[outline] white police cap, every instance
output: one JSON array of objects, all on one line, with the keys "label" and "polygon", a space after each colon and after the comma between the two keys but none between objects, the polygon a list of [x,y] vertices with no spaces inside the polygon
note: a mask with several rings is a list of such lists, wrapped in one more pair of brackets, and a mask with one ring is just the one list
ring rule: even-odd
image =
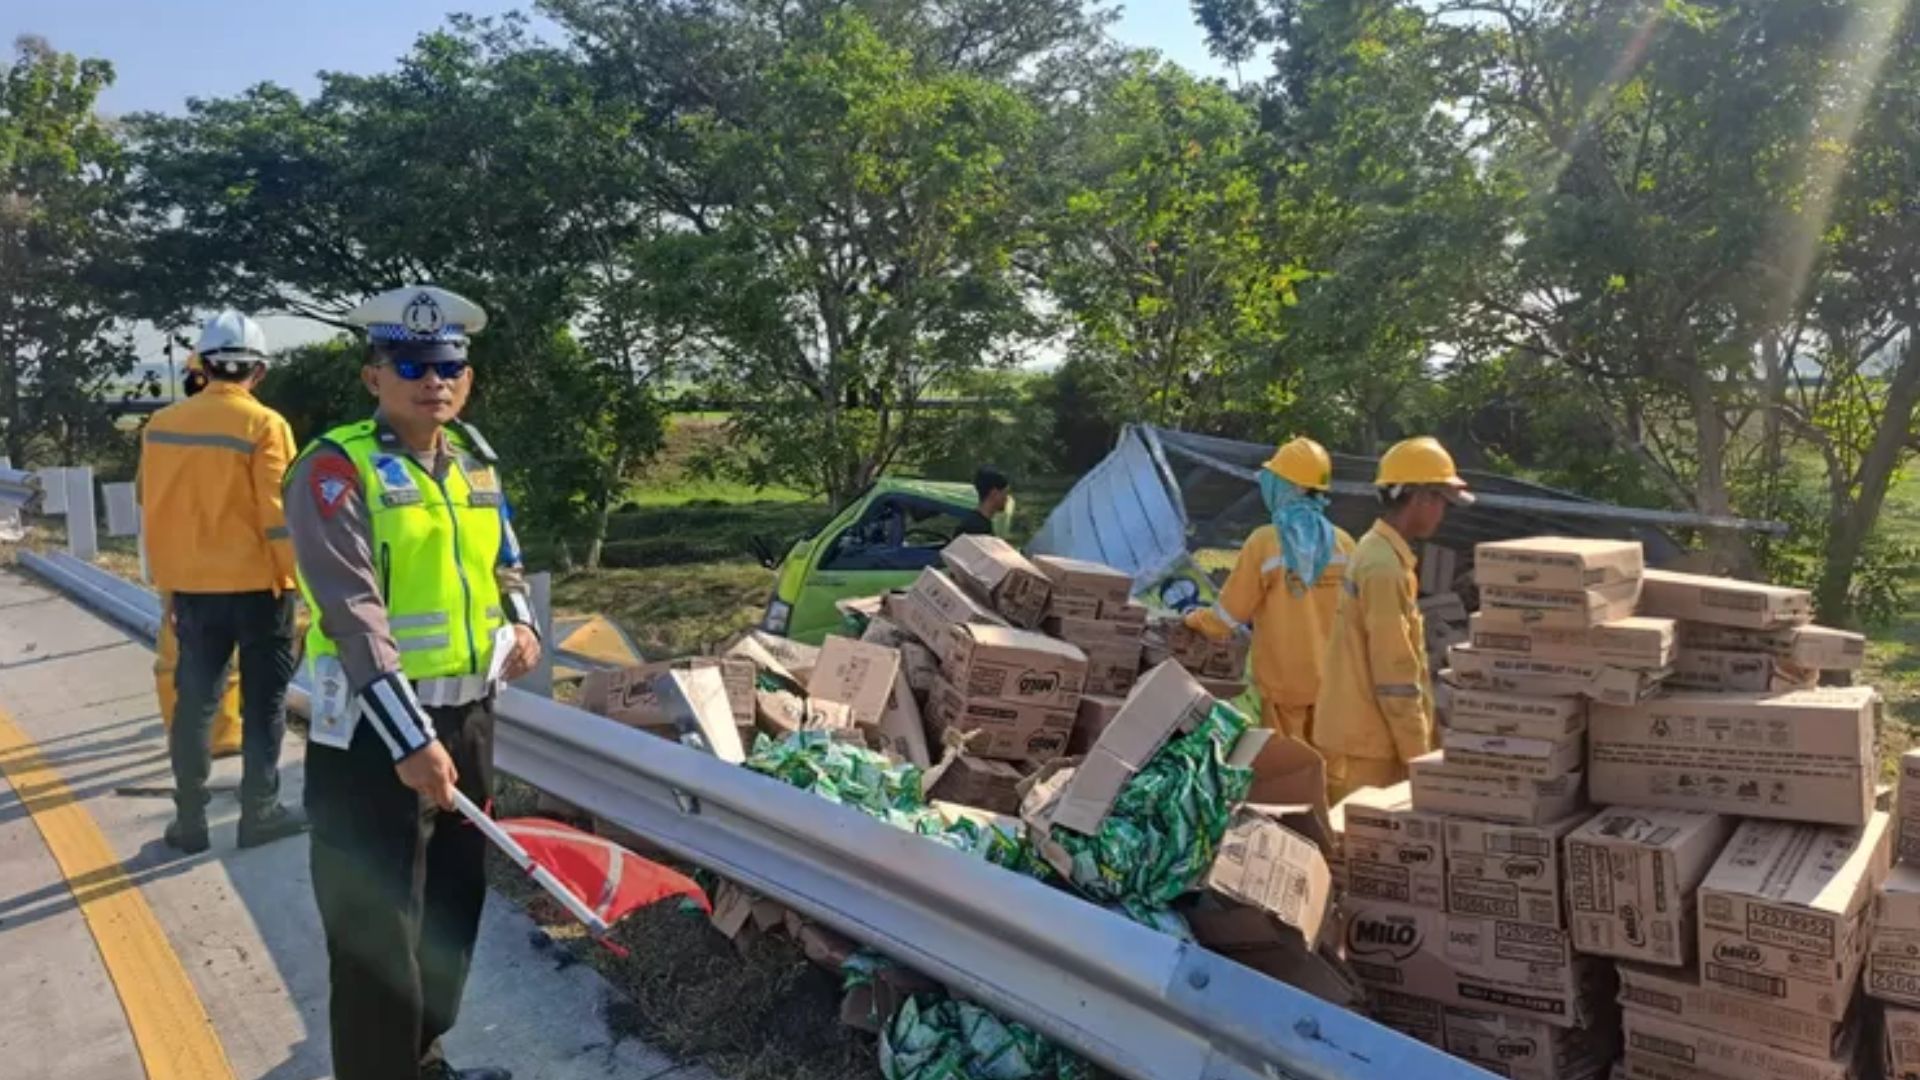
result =
[{"label": "white police cap", "polygon": [[365,328],[370,342],[376,345],[424,345],[439,344],[464,345],[470,336],[481,331],[486,326],[487,316],[483,308],[464,297],[439,287],[408,285],[369,298],[347,315],[348,322]]}]

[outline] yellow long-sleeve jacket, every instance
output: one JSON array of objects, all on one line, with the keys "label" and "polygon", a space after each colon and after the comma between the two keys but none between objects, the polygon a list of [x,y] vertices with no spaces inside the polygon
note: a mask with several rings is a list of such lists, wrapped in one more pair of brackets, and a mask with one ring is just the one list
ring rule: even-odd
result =
[{"label": "yellow long-sleeve jacket", "polygon": [[1305,709],[1314,706],[1322,681],[1324,658],[1354,541],[1348,533],[1335,529],[1335,551],[1317,582],[1311,588],[1285,567],[1278,531],[1270,524],[1250,533],[1212,611],[1202,617],[1206,624],[1196,627],[1216,638],[1245,625],[1252,627],[1252,678],[1264,702],[1283,710]]},{"label": "yellow long-sleeve jacket", "polygon": [[1325,673],[1316,705],[1312,743],[1326,754],[1380,761],[1408,761],[1431,750],[1434,737],[1433,703],[1422,616],[1417,604],[1417,562],[1404,537],[1382,520],[1364,536],[1354,550],[1327,655]]},{"label": "yellow long-sleeve jacket", "polygon": [[293,589],[295,564],[283,509],[282,482],[294,454],[294,441],[287,421],[238,384],[214,380],[198,395],[155,413],[143,434],[138,489],[149,569],[155,585],[162,590],[190,593],[276,592]]}]

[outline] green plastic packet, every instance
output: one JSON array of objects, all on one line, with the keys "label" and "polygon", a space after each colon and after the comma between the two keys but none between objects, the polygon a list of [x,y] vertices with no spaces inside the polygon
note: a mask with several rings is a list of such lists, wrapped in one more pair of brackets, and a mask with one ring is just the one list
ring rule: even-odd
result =
[{"label": "green plastic packet", "polygon": [[974,1003],[920,994],[906,1001],[881,1036],[880,1052],[881,1073],[890,1080],[1088,1080],[1093,1074],[1087,1064],[1023,1025],[1002,1019]]}]

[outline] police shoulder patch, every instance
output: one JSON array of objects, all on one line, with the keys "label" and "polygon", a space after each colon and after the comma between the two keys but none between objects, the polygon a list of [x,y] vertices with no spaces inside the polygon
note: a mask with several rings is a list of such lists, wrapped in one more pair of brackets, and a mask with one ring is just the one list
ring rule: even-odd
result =
[{"label": "police shoulder patch", "polygon": [[332,454],[316,456],[309,473],[309,488],[315,504],[325,518],[332,518],[359,486],[359,475],[353,464],[345,458]]}]

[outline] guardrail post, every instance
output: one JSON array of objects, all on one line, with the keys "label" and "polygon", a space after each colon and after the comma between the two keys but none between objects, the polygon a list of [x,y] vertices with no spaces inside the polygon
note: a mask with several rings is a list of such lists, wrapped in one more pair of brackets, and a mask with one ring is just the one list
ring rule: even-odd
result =
[{"label": "guardrail post", "polygon": [[541,659],[534,669],[513,684],[519,689],[545,697],[552,697],[554,654],[557,644],[553,639],[553,628],[551,598],[551,575],[547,571],[527,575],[531,601],[539,634],[542,642]]},{"label": "guardrail post", "polygon": [[98,540],[93,468],[86,466],[79,466],[66,469],[65,480],[69,550],[77,558],[90,561],[98,556]]},{"label": "guardrail post", "polygon": [[46,467],[36,471],[41,480],[43,493],[39,513],[48,516],[64,516],[67,512],[66,468],[58,467]]},{"label": "guardrail post", "polygon": [[100,485],[104,497],[109,537],[125,537],[138,535],[140,528],[140,517],[136,498],[135,483],[126,482]]}]

